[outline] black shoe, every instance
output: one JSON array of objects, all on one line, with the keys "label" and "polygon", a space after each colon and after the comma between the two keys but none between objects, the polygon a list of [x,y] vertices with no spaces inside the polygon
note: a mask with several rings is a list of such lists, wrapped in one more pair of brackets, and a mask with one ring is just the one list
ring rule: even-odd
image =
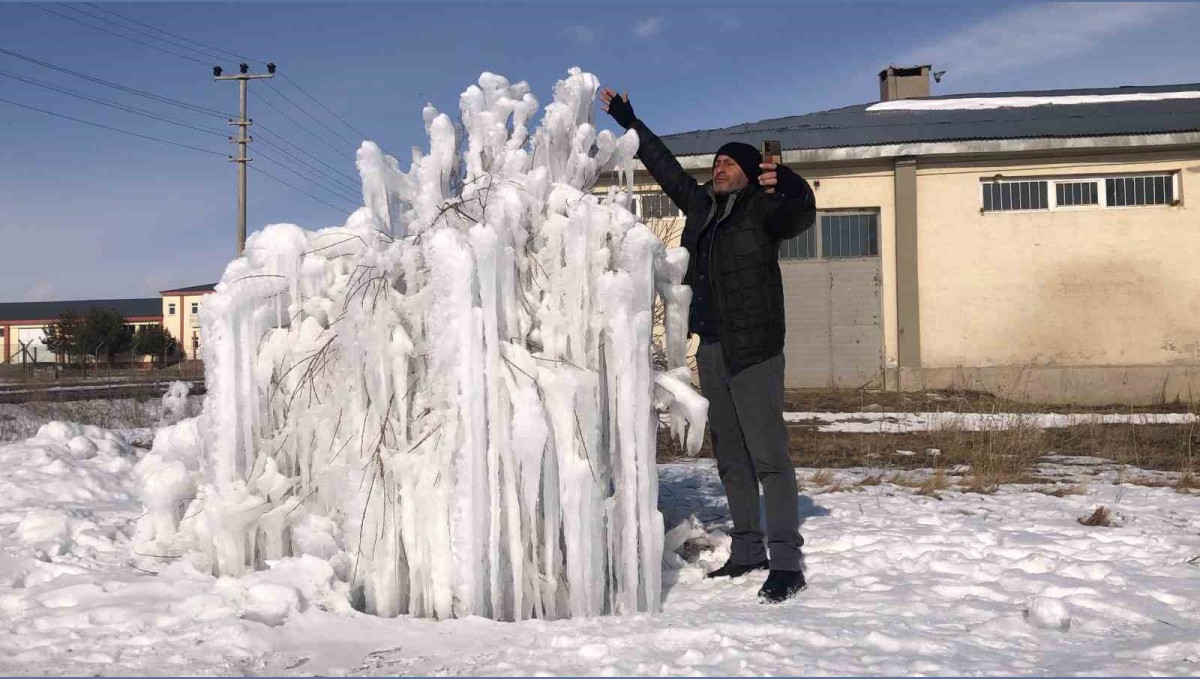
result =
[{"label": "black shoe", "polygon": [[771,570],[766,581],[758,593],[760,603],[779,603],[791,598],[806,588],[806,582],[802,571]]},{"label": "black shoe", "polygon": [[769,567],[769,561],[765,559],[759,562],[751,564],[734,564],[731,560],[726,562],[723,566],[707,574],[706,578],[731,577],[739,577],[753,571],[762,570],[767,570]]}]

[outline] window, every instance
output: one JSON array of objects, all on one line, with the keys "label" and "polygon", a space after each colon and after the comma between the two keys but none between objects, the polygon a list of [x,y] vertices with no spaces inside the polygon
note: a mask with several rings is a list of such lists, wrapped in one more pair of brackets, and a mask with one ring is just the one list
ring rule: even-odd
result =
[{"label": "window", "polygon": [[1112,207],[1159,205],[1171,205],[1174,201],[1174,175],[1163,175],[1128,177],[1115,177],[1105,179],[1106,205]]},{"label": "window", "polygon": [[198,302],[192,302],[190,308],[190,313],[194,315],[199,313],[198,312],[198,308],[199,306]]},{"label": "window", "polygon": [[793,238],[781,242],[779,254],[781,259],[815,259],[819,256],[825,259],[860,257],[874,257],[879,255],[878,212],[837,212],[820,214],[819,224]]},{"label": "window", "polygon": [[[1019,210],[1053,210],[1065,208],[1094,207],[1162,206],[1179,204],[1176,199],[1175,172],[1155,174],[1122,176],[1065,177],[1061,178],[1018,180],[982,179],[982,211],[986,213]],[[1047,185],[1053,183],[1053,202],[1047,200]]]},{"label": "window", "polygon": [[636,214],[643,219],[665,218],[677,216],[681,213],[678,208],[665,193],[647,193],[638,195]]},{"label": "window", "polygon": [[829,258],[866,257],[878,255],[878,227],[876,214],[844,214],[840,215],[821,215],[822,256]]},{"label": "window", "polygon": [[1049,208],[1048,193],[1048,182],[1044,180],[1035,180],[1031,181],[994,181],[982,183],[983,208],[984,212],[1026,210],[1040,210]]},{"label": "window", "polygon": [[814,227],[809,229],[795,237],[782,241],[780,245],[779,258],[784,259],[812,259],[817,257],[817,233],[818,229]]},{"label": "window", "polygon": [[172,303],[171,303],[169,304],[168,305],[168,315],[172,316],[176,315],[176,304]]},{"label": "window", "polygon": [[1057,207],[1076,206],[1089,206],[1098,204],[1098,191],[1097,182],[1093,180],[1078,182],[1056,182],[1056,203]]}]

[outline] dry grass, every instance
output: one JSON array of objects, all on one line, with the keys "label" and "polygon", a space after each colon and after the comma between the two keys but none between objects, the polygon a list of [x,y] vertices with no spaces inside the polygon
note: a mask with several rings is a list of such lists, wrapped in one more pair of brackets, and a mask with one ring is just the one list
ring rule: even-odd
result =
[{"label": "dry grass", "polygon": [[1081,495],[1086,494],[1087,490],[1086,486],[1081,484],[1067,485],[1060,484],[1052,487],[1044,487],[1033,489],[1037,492],[1060,498],[1068,496]]},{"label": "dry grass", "polygon": [[889,480],[891,484],[904,487],[914,488],[918,488],[922,486],[924,482],[915,474],[903,473],[894,473]]},{"label": "dry grass", "polygon": [[1116,526],[1111,513],[1105,506],[1101,505],[1090,515],[1086,517],[1080,517],[1077,521],[1082,525],[1092,527],[1098,526],[1109,527]]},{"label": "dry grass", "polygon": [[828,486],[834,483],[834,476],[828,469],[821,469],[811,475],[807,481],[812,485],[821,487]]},{"label": "dry grass", "polygon": [[917,489],[917,494],[921,495],[937,497],[937,492],[943,490],[948,489],[951,485],[943,469],[939,468]]},{"label": "dry grass", "polygon": [[788,389],[785,398],[785,410],[809,412],[857,412],[871,410],[906,413],[922,412],[992,413],[997,412],[1020,413],[1176,413],[1195,412],[1195,403],[1179,401],[1148,406],[1131,406],[1123,404],[1114,404],[1099,406],[1071,404],[1034,404],[1006,399],[987,393],[964,390],[940,390],[921,392],[893,392],[844,389]]},{"label": "dry grass", "polygon": [[[866,467],[881,481],[891,475],[891,482],[919,489],[928,478],[897,475],[905,471],[943,468],[961,479],[960,486],[979,492],[992,492],[1003,484],[1035,482],[1034,469],[1040,458],[1049,453],[1098,457],[1144,469],[1183,473],[1176,487],[1183,493],[1200,489],[1197,472],[1200,468],[1200,424],[1138,424],[1135,417],[1140,414],[1199,411],[1200,404],[1175,403],[1150,407],[1109,406],[1095,407],[1019,403],[973,392],[937,392],[909,393],[844,390],[789,390],[784,403],[788,411],[823,412],[901,412],[1012,413],[1031,416],[1010,429],[971,431],[953,424],[938,430],[895,433],[819,432],[819,422],[788,425],[790,453],[798,466],[819,469]],[[1043,413],[1089,413],[1134,415],[1134,422],[1118,424],[1091,423],[1064,428],[1042,429],[1034,424],[1032,415]],[[679,458],[678,446],[660,439],[660,461]],[[711,444],[707,437],[700,456],[712,457]],[[855,485],[870,486],[875,481],[870,477]],[[1055,489],[1051,493],[1075,494],[1071,490]],[[896,451],[917,451],[911,455],[899,455]]]},{"label": "dry grass", "polygon": [[1182,473],[1179,479],[1173,486],[1178,492],[1191,492],[1189,491],[1200,489],[1200,480],[1189,470]]}]

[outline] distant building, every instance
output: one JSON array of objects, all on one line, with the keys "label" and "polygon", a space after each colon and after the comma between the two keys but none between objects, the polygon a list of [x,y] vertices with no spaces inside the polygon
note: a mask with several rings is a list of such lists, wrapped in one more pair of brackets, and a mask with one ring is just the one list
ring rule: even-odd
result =
[{"label": "distant building", "polygon": [[74,312],[82,315],[93,309],[111,309],[121,314],[127,323],[136,327],[144,325],[162,325],[170,331],[188,357],[197,357],[200,344],[198,313],[201,297],[214,291],[215,284],[161,291],[160,297],[149,298],[0,303],[0,363],[52,363],[57,359],[46,347],[44,341],[46,327],[59,320],[63,314]]},{"label": "distant building", "polygon": [[[1200,397],[1200,131],[1200,84],[930,96],[930,67],[889,68],[880,73],[881,102],[733,126],[663,136],[663,141],[701,182],[709,180],[715,151],[724,142],[781,141],[784,161],[812,182],[820,211],[815,229],[780,245],[787,311],[786,380],[788,387],[949,388],[979,389],[1031,400],[1070,403],[1139,403]],[[639,216],[658,231],[679,230],[678,210],[639,165],[635,178]]]},{"label": "distant building", "polygon": [[215,291],[215,284],[195,286],[161,291],[160,308],[161,322],[179,342],[181,348],[192,358],[199,358],[200,337],[199,310],[203,297]]}]

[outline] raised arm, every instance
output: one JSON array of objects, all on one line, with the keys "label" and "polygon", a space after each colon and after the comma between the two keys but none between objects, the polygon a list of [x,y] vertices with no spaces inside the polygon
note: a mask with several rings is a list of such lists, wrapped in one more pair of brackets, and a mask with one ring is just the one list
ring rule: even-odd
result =
[{"label": "raised arm", "polygon": [[639,137],[638,157],[651,175],[673,202],[686,214],[693,201],[704,199],[705,193],[698,181],[683,168],[663,142],[634,113],[627,95],[619,95],[611,89],[603,89],[600,94],[603,109],[623,128],[635,130]]}]

